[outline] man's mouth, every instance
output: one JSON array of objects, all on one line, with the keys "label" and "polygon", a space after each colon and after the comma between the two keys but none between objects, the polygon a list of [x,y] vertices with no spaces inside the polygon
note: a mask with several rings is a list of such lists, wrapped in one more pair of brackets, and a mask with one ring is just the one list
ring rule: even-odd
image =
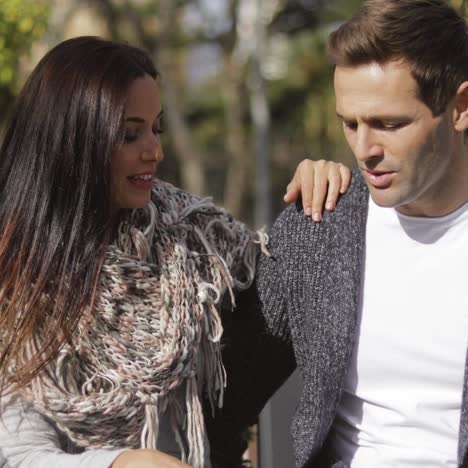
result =
[{"label": "man's mouth", "polygon": [[396,172],[394,171],[377,171],[373,170],[363,169],[362,171],[365,177],[369,184],[376,188],[387,188],[391,183],[395,176]]}]

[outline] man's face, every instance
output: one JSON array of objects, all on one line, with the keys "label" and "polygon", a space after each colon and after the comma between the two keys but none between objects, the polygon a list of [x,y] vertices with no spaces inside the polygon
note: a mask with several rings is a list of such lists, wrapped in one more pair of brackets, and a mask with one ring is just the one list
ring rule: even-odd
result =
[{"label": "man's face", "polygon": [[357,160],[358,165],[366,181],[373,199],[380,206],[397,208],[404,214],[432,216],[447,195],[447,185],[453,177],[454,168],[460,167],[453,160],[458,157],[455,147],[456,132],[453,126],[453,105],[449,105],[446,111],[441,115],[434,117],[431,110],[418,98],[418,86],[411,74],[409,66],[403,61],[391,61],[382,65],[375,63],[352,67],[336,67],[334,79],[337,113],[342,120],[345,136]]}]

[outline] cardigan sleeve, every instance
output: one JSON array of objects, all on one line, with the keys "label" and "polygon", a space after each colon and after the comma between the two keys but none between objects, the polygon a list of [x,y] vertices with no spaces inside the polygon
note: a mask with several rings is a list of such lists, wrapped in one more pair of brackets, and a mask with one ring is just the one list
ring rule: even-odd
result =
[{"label": "cardigan sleeve", "polygon": [[292,373],[296,365],[289,331],[287,311],[287,297],[285,288],[284,267],[286,225],[288,214],[284,213],[278,220],[271,230],[269,248],[271,256],[260,254],[255,281],[250,288],[237,294],[235,311],[223,311],[224,338],[223,359],[227,374],[227,385],[222,409],[206,416],[212,462],[213,468],[234,468],[242,466],[242,455],[247,445],[247,426],[254,424],[261,410],[273,394]]},{"label": "cardigan sleeve", "polygon": [[41,415],[29,404],[24,402],[17,397],[5,397],[1,401],[0,438],[0,467],[7,468],[108,468],[124,450],[91,449],[80,453],[68,443],[61,441],[61,435],[50,422]]}]

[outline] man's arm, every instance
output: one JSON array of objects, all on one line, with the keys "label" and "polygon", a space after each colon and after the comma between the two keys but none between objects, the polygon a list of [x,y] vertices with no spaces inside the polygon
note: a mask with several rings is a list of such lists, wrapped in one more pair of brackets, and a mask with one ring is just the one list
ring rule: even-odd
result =
[{"label": "man's arm", "polygon": [[296,366],[289,331],[286,307],[286,297],[284,289],[283,250],[284,223],[280,217],[271,232],[269,248],[272,257],[260,256],[255,282],[249,289],[238,294],[236,298],[236,309],[223,314],[225,331],[225,346],[223,352],[223,359],[227,374],[227,386],[222,410],[218,410],[213,419],[209,413],[206,418],[213,468],[233,468],[241,466],[241,457],[247,445],[245,436],[247,427],[254,423],[264,405],[293,371]]}]

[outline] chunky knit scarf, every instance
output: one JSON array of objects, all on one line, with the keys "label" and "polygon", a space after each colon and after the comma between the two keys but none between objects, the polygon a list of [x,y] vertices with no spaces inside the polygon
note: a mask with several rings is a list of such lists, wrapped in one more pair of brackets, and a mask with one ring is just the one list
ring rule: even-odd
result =
[{"label": "chunky knit scarf", "polygon": [[155,448],[158,435],[158,415],[162,410],[168,412],[184,461],[197,468],[202,467],[204,458],[204,424],[198,389],[203,388],[212,406],[221,405],[226,378],[220,355],[221,324],[217,309],[224,294],[228,293],[233,301],[233,290],[247,287],[253,280],[256,248],[252,233],[208,199],[198,198],[158,180],[153,188],[152,201],[147,208],[130,212],[119,226],[117,239],[107,250],[93,313],[82,319],[73,336],[72,342],[62,349],[58,358],[24,392],[39,412],[51,419],[79,446],[90,448]]}]

